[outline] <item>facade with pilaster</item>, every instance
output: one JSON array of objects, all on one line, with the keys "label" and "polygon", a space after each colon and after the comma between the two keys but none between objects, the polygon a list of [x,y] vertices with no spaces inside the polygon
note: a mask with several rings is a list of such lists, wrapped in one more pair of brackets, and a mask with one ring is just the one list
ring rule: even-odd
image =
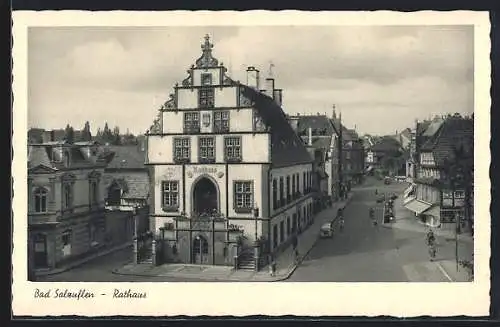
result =
[{"label": "facade with pilaster", "polygon": [[146,164],[149,168],[151,189],[150,228],[155,235],[155,261],[218,265],[232,265],[256,269],[264,255],[279,252],[291,239],[293,232],[306,227],[312,218],[311,210],[312,200],[310,190],[312,171],[312,160],[298,137],[288,123],[281,107],[282,91],[274,87],[274,79],[268,78],[262,90],[260,86],[259,71],[253,67],[247,69],[247,85],[233,80],[226,74],[227,70],[212,54],[213,46],[206,35],[201,57],[188,69],[188,77],[175,86],[170,98],[159,111],[156,119],[147,134],[147,151]]}]

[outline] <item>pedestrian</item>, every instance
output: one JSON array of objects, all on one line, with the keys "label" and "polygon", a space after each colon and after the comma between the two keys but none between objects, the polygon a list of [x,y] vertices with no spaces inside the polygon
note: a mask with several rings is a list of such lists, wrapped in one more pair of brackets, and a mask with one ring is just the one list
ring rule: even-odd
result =
[{"label": "pedestrian", "polygon": [[299,254],[298,249],[295,249],[294,252],[294,260],[295,264],[298,264],[299,262]]}]

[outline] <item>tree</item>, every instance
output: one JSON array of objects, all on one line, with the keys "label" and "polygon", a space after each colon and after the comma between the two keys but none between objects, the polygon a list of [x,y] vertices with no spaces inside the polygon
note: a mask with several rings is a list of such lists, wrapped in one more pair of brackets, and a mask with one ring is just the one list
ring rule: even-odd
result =
[{"label": "tree", "polygon": [[112,140],[111,143],[115,145],[120,145],[121,143],[121,138],[120,131],[118,126],[115,126],[113,130],[113,132],[111,140]]},{"label": "tree", "polygon": [[70,143],[74,143],[74,131],[73,127],[71,127],[68,123],[65,129],[65,138],[66,142]]},{"label": "tree", "polygon": [[90,141],[92,140],[92,136],[90,130],[90,125],[88,121],[85,124],[84,128],[83,128],[81,137],[81,141]]}]

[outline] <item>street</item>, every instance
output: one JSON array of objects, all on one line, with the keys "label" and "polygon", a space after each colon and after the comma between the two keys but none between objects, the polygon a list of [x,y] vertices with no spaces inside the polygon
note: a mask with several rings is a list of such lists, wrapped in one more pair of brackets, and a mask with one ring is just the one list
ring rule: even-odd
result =
[{"label": "street", "polygon": [[[333,238],[318,240],[313,248],[287,281],[292,282],[410,282],[445,282],[453,280],[440,263],[446,262],[448,267],[454,259],[454,245],[450,240],[438,237],[436,262],[430,262],[425,241],[425,227],[418,231],[382,226],[383,203],[376,203],[376,193],[396,194],[400,197],[395,202],[395,210],[396,220],[409,213],[402,206],[401,196],[408,183],[397,182],[387,185],[373,178],[368,178],[364,184],[353,189],[353,198],[344,211],[345,225],[343,232],[336,231]],[[132,246],[110,254],[99,257],[82,265],[58,274],[39,277],[37,281],[48,282],[76,282],[80,281],[97,282],[207,282],[208,280],[188,278],[121,275],[111,273],[115,269],[121,267],[130,261],[132,254]],[[374,207],[378,225],[374,227],[369,217],[369,207]],[[468,249],[461,244],[460,252],[472,251],[470,245]]]},{"label": "street", "polygon": [[[450,281],[446,274],[436,262],[430,262],[425,241],[425,233],[412,231],[388,228],[381,226],[382,214],[382,204],[376,204],[375,188],[378,192],[395,193],[401,197],[407,183],[394,182],[386,186],[382,182],[370,177],[363,186],[355,188],[352,202],[345,210],[345,227],[343,232],[336,232],[332,239],[320,239],[288,281],[293,282],[309,281],[320,282],[403,282],[414,281],[443,282]],[[444,240],[439,240],[437,260],[453,259],[453,247]],[[369,207],[374,206],[379,225],[374,227],[369,218]],[[396,206],[395,210],[398,217],[398,210],[407,210]]]}]

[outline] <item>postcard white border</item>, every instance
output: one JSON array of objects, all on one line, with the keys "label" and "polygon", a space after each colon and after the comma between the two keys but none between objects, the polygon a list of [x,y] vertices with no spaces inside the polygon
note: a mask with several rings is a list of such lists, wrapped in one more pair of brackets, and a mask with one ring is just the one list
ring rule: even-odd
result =
[{"label": "postcard white border", "polygon": [[[33,316],[58,315],[106,316],[111,315],[156,316],[193,315],[226,315],[241,316],[259,314],[265,315],[338,316],[371,316],[384,315],[407,317],[424,315],[439,316],[465,315],[472,316],[488,315],[490,282],[489,262],[490,254],[490,182],[488,173],[490,162],[489,140],[490,132],[490,58],[490,24],[487,12],[470,12],[466,11],[444,12],[425,11],[410,13],[384,11],[372,12],[340,12],[260,11],[238,12],[227,11],[213,12],[208,11],[134,12],[117,11],[101,12],[69,11],[14,11],[13,16],[13,86],[14,94],[13,137],[14,153],[12,169],[14,179],[13,218],[13,315],[29,315]],[[31,26],[138,26],[297,25],[475,25],[475,31],[475,178],[475,283],[100,283],[27,283],[27,210],[26,206],[27,106],[27,28]],[[149,294],[146,300],[117,300],[107,296],[86,300],[33,299],[34,288],[84,287],[97,293],[110,293],[116,285],[144,290]],[[193,299],[194,293],[208,297],[198,305]]]}]

